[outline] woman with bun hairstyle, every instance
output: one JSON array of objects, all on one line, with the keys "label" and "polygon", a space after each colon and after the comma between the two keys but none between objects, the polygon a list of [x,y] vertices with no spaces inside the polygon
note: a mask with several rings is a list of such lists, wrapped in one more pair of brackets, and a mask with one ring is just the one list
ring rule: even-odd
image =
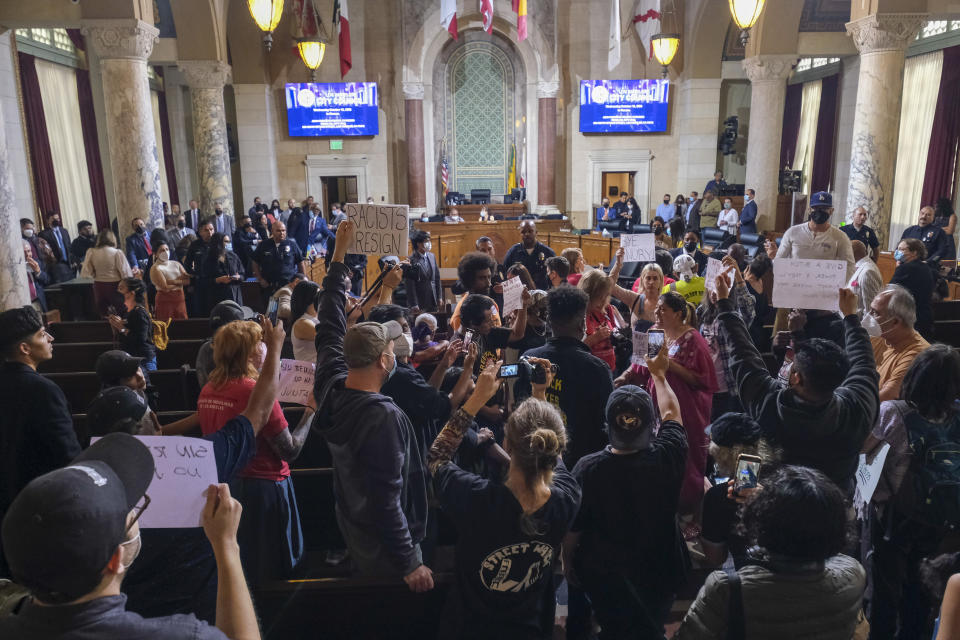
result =
[{"label": "woman with bun hairstyle", "polygon": [[451,460],[476,414],[496,392],[500,383],[497,374],[502,362],[490,363],[480,374],[473,394],[448,422],[429,450],[428,463],[439,503],[455,523],[458,531],[454,582],[444,615],[442,638],[551,638],[555,611],[553,575],[564,538],[579,508],[580,488],[564,466],[561,455],[566,445],[566,434],[559,411],[545,400],[545,391],[552,381],[551,362],[531,357],[531,362],[547,369],[546,384],[533,385],[532,397],[515,408],[505,427],[504,446],[511,459],[505,482],[492,482],[461,469]]}]

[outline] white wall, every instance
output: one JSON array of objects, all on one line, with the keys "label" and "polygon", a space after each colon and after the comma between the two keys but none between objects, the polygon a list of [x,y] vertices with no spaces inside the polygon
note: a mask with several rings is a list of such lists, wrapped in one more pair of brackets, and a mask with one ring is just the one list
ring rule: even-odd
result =
[{"label": "white wall", "polygon": [[[14,194],[19,217],[36,218],[36,208],[33,196],[25,144],[25,128],[22,123],[18,97],[17,82],[10,39],[13,35],[13,30],[8,30],[0,36],[0,99],[2,106],[10,170],[13,176]],[[72,235],[77,229],[69,229]]]}]

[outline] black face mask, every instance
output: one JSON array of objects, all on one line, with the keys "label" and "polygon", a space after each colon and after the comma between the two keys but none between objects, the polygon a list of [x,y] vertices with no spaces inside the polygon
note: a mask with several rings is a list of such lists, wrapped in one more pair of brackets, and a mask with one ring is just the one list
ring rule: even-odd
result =
[{"label": "black face mask", "polygon": [[61,225],[61,221],[58,219],[51,219],[50,223],[52,227],[58,227]]},{"label": "black face mask", "polygon": [[830,218],[830,214],[829,210],[817,208],[812,210],[810,214],[810,219],[816,224],[823,224],[827,222]]},{"label": "black face mask", "polygon": [[684,247],[688,252],[692,252],[696,250],[697,244],[696,242],[685,242]]},{"label": "black face mask", "polygon": [[183,220],[179,220],[177,223],[177,227],[181,229],[185,228],[185,221]]},{"label": "black face mask", "polygon": [[657,226],[653,228],[653,231],[655,235],[662,235],[663,231],[662,227]]},{"label": "black face mask", "polygon": [[146,231],[145,227],[138,227],[137,229],[137,233],[143,235],[147,232]]}]

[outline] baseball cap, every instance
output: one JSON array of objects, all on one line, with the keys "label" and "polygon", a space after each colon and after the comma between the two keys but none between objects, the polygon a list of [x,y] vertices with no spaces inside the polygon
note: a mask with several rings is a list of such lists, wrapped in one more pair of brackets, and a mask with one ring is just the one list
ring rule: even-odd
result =
[{"label": "baseball cap", "polygon": [[44,326],[39,313],[31,306],[27,305],[19,308],[10,309],[0,313],[0,347],[5,349],[14,344],[22,341],[38,331]]},{"label": "baseball cap", "polygon": [[706,430],[712,441],[719,446],[726,447],[732,447],[736,445],[749,445],[756,444],[761,436],[761,429],[758,423],[745,413],[728,412],[718,417]]},{"label": "baseball cap", "polygon": [[128,353],[122,350],[111,350],[103,353],[98,357],[95,366],[95,370],[98,377],[103,381],[119,380],[133,376],[140,366],[143,360],[142,358],[132,356]]},{"label": "baseball cap", "polygon": [[343,344],[345,362],[349,368],[359,368],[367,366],[374,362],[386,349],[390,341],[400,338],[402,334],[402,327],[396,321],[390,321],[386,323],[366,322],[358,323],[346,331]]},{"label": "baseball cap", "polygon": [[87,409],[87,425],[91,436],[98,436],[126,430],[125,425],[119,423],[127,420],[137,424],[141,421],[150,407],[142,396],[126,386],[114,386],[103,390],[96,396]]},{"label": "baseball cap", "polygon": [[810,207],[832,207],[832,195],[828,192],[822,191],[816,193],[810,198]]},{"label": "baseball cap", "polygon": [[209,321],[210,328],[214,332],[224,325],[237,320],[250,320],[256,317],[256,313],[251,308],[240,305],[232,300],[226,300],[215,305],[211,311]]},{"label": "baseball cap", "polygon": [[145,494],[154,474],[153,458],[148,448],[131,435],[116,432],[98,440],[67,466],[35,478],[18,494],[7,511],[0,530],[4,552],[14,580],[35,592],[42,601],[55,604],[69,602],[91,592],[101,582],[103,570],[126,535],[128,515]]},{"label": "baseball cap", "polygon": [[654,424],[655,414],[652,397],[643,389],[634,385],[626,385],[614,390],[608,398],[605,413],[608,435],[613,446],[628,446],[634,444],[639,437],[646,434]]}]

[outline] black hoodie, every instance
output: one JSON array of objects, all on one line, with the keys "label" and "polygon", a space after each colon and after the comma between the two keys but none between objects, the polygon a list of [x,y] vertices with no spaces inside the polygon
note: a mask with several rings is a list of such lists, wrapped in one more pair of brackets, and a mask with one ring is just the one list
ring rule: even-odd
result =
[{"label": "black hoodie", "polygon": [[[351,271],[342,263],[332,262],[319,295],[316,346],[318,355],[314,390],[319,404],[314,424],[325,436],[333,458],[337,518],[350,552],[362,572],[405,576],[422,564],[418,543],[424,538],[427,510],[426,471],[412,426],[406,415],[386,395],[344,388],[348,368],[342,355],[346,323],[344,311],[346,283]],[[320,399],[328,382],[330,387],[325,399]]]}]

